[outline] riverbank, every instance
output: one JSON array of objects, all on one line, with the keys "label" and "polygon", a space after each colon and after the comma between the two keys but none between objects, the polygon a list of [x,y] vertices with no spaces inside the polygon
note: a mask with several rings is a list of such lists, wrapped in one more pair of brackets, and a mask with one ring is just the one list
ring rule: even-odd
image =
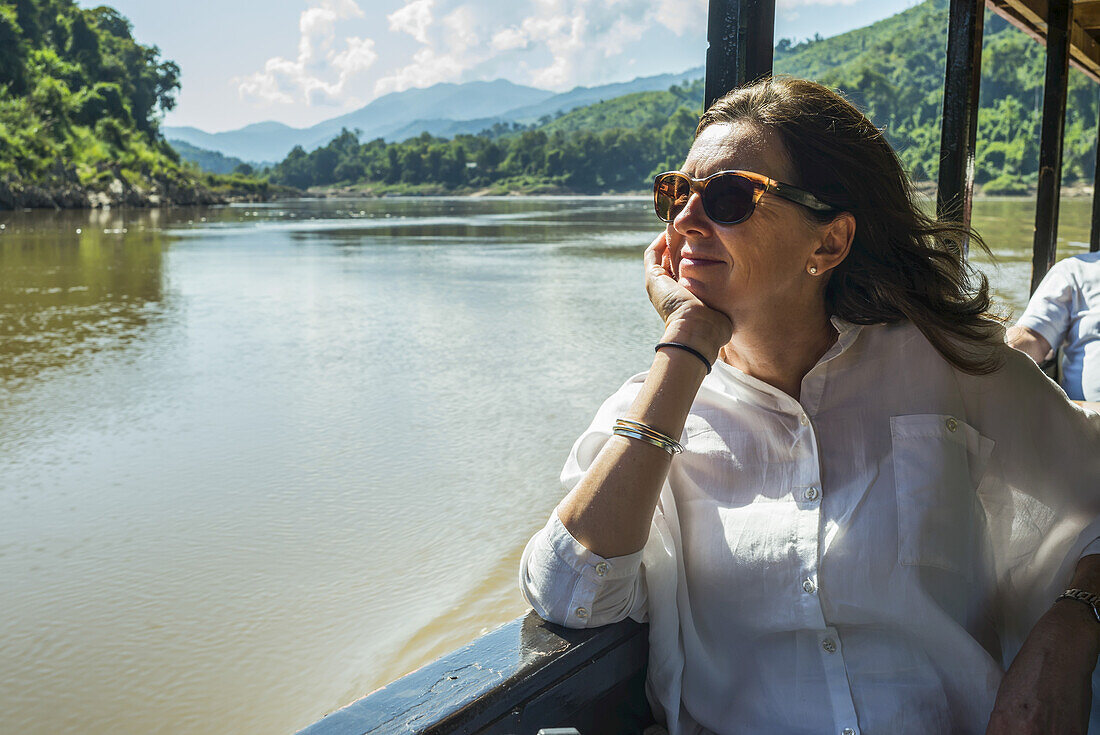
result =
[{"label": "riverbank", "polygon": [[62,181],[44,184],[31,184],[18,181],[0,181],[0,210],[45,209],[89,209],[122,206],[143,208],[169,206],[210,205],[238,202],[264,202],[279,198],[301,197],[304,192],[264,180],[235,175],[224,176],[208,175],[158,180],[154,179],[131,183],[122,175],[116,175],[89,186],[76,181]]},{"label": "riverbank", "polygon": [[[156,182],[144,185],[129,185],[122,177],[110,179],[105,185],[90,187],[73,182],[45,185],[0,181],[0,210],[43,209],[90,209],[122,206],[144,208],[150,207],[212,205],[242,202],[263,202],[293,198],[348,199],[402,197],[581,196],[650,197],[650,190],[605,191],[596,194],[546,182],[499,182],[489,187],[468,187],[448,188],[437,185],[382,184],[312,187],[305,191],[237,175],[211,175],[203,175],[203,182],[186,180]],[[975,185],[974,197],[995,199],[1012,198],[1028,199],[1037,196],[1034,188],[1006,193]],[[1061,197],[1069,199],[1093,197],[1093,185],[1081,182],[1062,186]],[[936,183],[914,182],[914,188],[919,195],[935,199]]]},{"label": "riverbank", "polygon": [[[559,184],[529,180],[498,182],[488,187],[463,187],[449,188],[435,184],[381,184],[310,187],[304,194],[309,197],[343,199],[396,197],[400,196],[423,197],[446,196],[467,197],[500,196],[627,196],[649,197],[653,193],[649,190],[603,191],[598,193],[574,190]],[[974,189],[974,196],[985,198],[1035,198],[1037,194],[1035,186],[1009,191],[977,184]],[[1092,198],[1094,186],[1090,183],[1076,182],[1062,186],[1061,193],[1062,198]],[[937,184],[933,181],[914,182],[914,189],[919,195],[934,199],[936,195]]]}]

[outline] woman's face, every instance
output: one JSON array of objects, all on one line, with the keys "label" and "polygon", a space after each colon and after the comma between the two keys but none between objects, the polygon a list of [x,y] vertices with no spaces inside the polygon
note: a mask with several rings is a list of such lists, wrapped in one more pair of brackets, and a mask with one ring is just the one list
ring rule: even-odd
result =
[{"label": "woman's face", "polygon": [[[823,274],[814,277],[807,272],[812,256],[822,238],[822,228],[808,220],[799,209],[799,205],[766,192],[747,221],[734,225],[715,224],[705,213],[699,194],[693,193],[684,209],[666,226],[672,270],[680,283],[710,307],[726,313],[736,322],[747,313],[774,307],[790,308],[798,298],[821,300]],[[783,182],[795,183],[790,163],[776,135],[749,123],[711,124],[698,135],[684,163],[681,171],[699,179],[719,171],[734,169],[753,171]]]}]

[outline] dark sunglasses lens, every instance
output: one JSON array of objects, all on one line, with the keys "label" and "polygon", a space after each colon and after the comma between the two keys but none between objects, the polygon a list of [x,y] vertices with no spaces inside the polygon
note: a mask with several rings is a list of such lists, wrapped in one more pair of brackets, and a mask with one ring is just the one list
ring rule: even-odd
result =
[{"label": "dark sunglasses lens", "polygon": [[667,174],[656,178],[654,193],[654,203],[656,214],[662,221],[669,222],[676,217],[686,204],[691,192],[688,180],[684,177],[672,174]]},{"label": "dark sunglasses lens", "polygon": [[703,197],[704,208],[710,218],[719,223],[736,223],[745,220],[753,210],[755,187],[753,183],[736,175],[723,175],[711,180],[707,183]]}]

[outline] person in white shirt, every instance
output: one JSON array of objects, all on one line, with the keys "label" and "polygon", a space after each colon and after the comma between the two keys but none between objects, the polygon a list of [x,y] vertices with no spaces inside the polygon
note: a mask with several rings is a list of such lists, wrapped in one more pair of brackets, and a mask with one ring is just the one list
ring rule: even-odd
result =
[{"label": "person in white shirt", "polygon": [[1070,398],[1095,410],[1100,409],[1100,300],[1100,252],[1068,257],[1055,264],[1045,276],[1032,296],[1023,315],[1007,333],[1007,343],[1024,352],[1041,364],[1057,350],[1062,349],[1060,384]]},{"label": "person in white shirt", "polygon": [[1100,648],[1100,438],[1100,416],[1076,407],[1028,358],[1004,345],[1004,328],[988,315],[988,283],[957,257],[948,241],[973,232],[925,217],[913,203],[902,165],[879,131],[847,101],[816,83],[778,77],[733,91],[705,112],[682,170],[655,178],[655,209],[667,226],[645,252],[646,288],[666,327],[649,370],[633,377],[605,402],[571,451],[561,477],[567,494],[523,552],[520,587],[533,608],[547,620],[570,627],[592,627],[630,618],[649,623],[648,695],[656,716],[672,735],[710,733],[1084,733],[1088,717],[1091,678]]}]

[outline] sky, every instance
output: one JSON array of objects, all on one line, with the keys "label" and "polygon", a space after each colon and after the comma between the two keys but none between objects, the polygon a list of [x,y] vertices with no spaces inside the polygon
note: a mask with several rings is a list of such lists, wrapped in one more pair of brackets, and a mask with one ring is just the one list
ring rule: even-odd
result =
[{"label": "sky", "polygon": [[[269,119],[302,128],[354,110],[387,93],[439,83],[500,79],[554,91],[629,80],[639,76],[679,72],[705,63],[707,0],[188,0],[106,0],[131,21],[137,41],[159,47],[163,57],[180,65],[182,89],[163,124],[218,132]],[[777,0],[775,39],[834,35],[882,19],[917,4],[919,0]],[[77,0],[82,7],[95,7],[104,1]]]}]

